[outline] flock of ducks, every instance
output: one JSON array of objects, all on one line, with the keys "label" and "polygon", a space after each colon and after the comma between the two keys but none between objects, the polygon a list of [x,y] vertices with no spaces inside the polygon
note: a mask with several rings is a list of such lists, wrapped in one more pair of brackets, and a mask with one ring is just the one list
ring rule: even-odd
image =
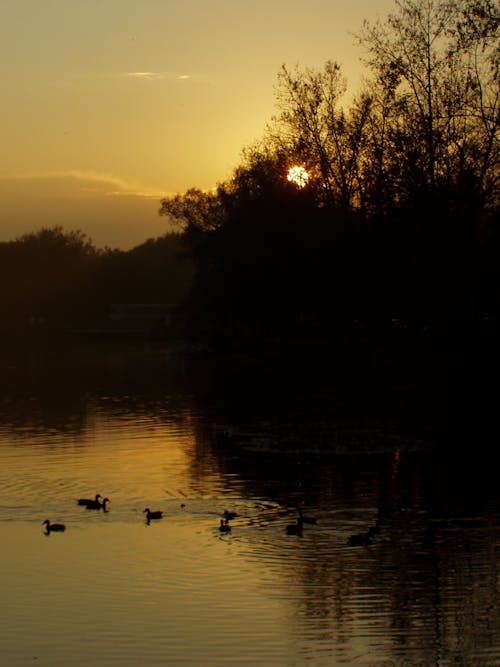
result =
[{"label": "flock of ducks", "polygon": [[[375,525],[370,527],[366,532],[350,535],[347,541],[348,545],[353,546],[369,546],[374,536],[380,533],[380,526],[378,520]],[[287,535],[302,536],[304,524],[312,525],[316,525],[317,521],[316,517],[303,515],[302,510],[298,508],[298,517],[295,522],[286,526],[285,531]],[[78,499],[77,504],[84,507],[88,510],[98,510],[107,511],[106,504],[111,500],[107,497],[102,497],[99,493],[93,498],[82,498]],[[231,532],[231,526],[229,522],[238,516],[236,512],[232,511],[224,510],[223,516],[220,520],[219,530],[222,534]],[[47,518],[43,523],[46,535],[52,532],[64,532],[66,528],[65,524],[59,523],[53,523]],[[149,524],[151,520],[159,520],[163,518],[163,511],[159,510],[151,511],[147,506],[143,511],[146,515],[146,523]],[[185,507],[184,503],[180,506]]]},{"label": "flock of ducks", "polygon": [[[81,498],[77,500],[77,504],[84,507],[88,510],[101,510],[105,513],[107,510],[106,505],[111,500],[107,497],[102,497],[99,493],[93,498]],[[45,533],[49,534],[52,532],[64,532],[66,528],[65,524],[59,523],[52,523],[48,518],[42,523],[45,527]]]},{"label": "flock of ducks", "polygon": [[[347,542],[349,546],[369,546],[373,538],[381,532],[379,521],[365,532],[349,536]],[[293,535],[301,537],[303,533],[304,524],[312,525],[316,525],[317,521],[316,517],[310,516],[304,516],[300,508],[298,508],[298,517],[295,522],[286,526],[285,531],[287,535]],[[231,527],[228,522],[238,515],[234,512],[229,512],[225,509],[224,514],[224,518],[220,520],[219,532],[231,532]]]},{"label": "flock of ducks", "polygon": [[[84,507],[88,510],[98,510],[107,511],[106,504],[111,500],[107,497],[102,498],[101,494],[97,493],[94,498],[81,498],[77,500],[77,504]],[[220,532],[230,532],[231,528],[228,521],[237,517],[237,513],[233,511],[224,510],[224,518],[220,520],[220,524],[219,528]],[[53,532],[64,532],[66,528],[65,524],[59,523],[53,523],[47,518],[43,523],[46,534]],[[148,525],[151,520],[158,520],[163,518],[163,511],[159,510],[152,510],[148,507],[143,510],[146,515],[146,521]],[[186,507],[183,502],[180,507]]]},{"label": "flock of ducks", "polygon": [[[101,494],[97,493],[94,498],[81,498],[77,500],[77,504],[84,507],[88,510],[101,510],[107,513],[107,509],[106,505],[111,501],[108,497],[102,497]],[[64,532],[66,528],[65,524],[59,523],[53,523],[47,518],[42,525],[44,525],[46,534],[53,532]],[[150,508],[146,508],[142,511],[146,514],[146,521],[149,525],[150,520],[157,520],[163,517],[163,511],[151,511]]]},{"label": "flock of ducks", "polygon": [[107,511],[106,504],[110,501],[108,497],[101,498],[103,497],[99,494],[96,494],[94,499],[81,498],[77,501],[78,505],[83,506],[90,510],[90,509]]}]

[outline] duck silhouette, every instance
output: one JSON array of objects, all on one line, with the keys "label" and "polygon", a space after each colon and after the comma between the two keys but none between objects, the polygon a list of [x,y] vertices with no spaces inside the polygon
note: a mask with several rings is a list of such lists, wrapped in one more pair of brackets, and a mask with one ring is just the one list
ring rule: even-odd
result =
[{"label": "duck silhouette", "polygon": [[148,508],[145,508],[143,512],[146,513],[146,521],[149,523],[150,520],[157,520],[162,518],[163,516],[163,512],[161,511],[152,511]]},{"label": "duck silhouette", "polygon": [[51,523],[49,519],[48,519],[44,521],[42,525],[45,525],[45,530],[48,535],[51,532],[64,532],[66,528],[65,524],[59,523]]},{"label": "duck silhouette", "polygon": [[78,499],[77,504],[81,506],[86,506],[90,504],[98,502],[99,498],[102,498],[101,494],[97,493],[95,496],[95,499],[83,498]]},{"label": "duck silhouette", "polygon": [[368,546],[371,544],[373,536],[380,532],[380,527],[377,521],[377,525],[371,527],[364,533],[350,535],[348,539],[348,544],[351,546]]},{"label": "duck silhouette", "polygon": [[303,516],[302,510],[299,507],[298,510],[299,516],[302,521],[303,524],[316,525],[318,520],[314,517],[310,516]]},{"label": "duck silhouette", "polygon": [[105,497],[100,503],[98,499],[97,499],[88,503],[87,502],[86,509],[89,510],[98,510],[102,509],[105,513],[107,511],[106,504],[106,503],[110,502],[109,498]]},{"label": "duck silhouette", "polygon": [[349,536],[348,541],[349,546],[370,546],[372,538],[369,532],[360,534],[356,534]]},{"label": "duck silhouette", "polygon": [[225,517],[226,521],[231,520],[237,517],[238,516],[236,512],[232,511],[224,510],[224,519]]},{"label": "duck silhouette", "polygon": [[225,522],[222,518],[220,521],[219,531],[222,532],[226,532],[226,533],[231,531],[231,526],[227,524],[227,518]]},{"label": "duck silhouette", "polygon": [[293,535],[302,536],[303,528],[303,522],[300,515],[298,519],[297,519],[295,524],[290,524],[286,526],[286,533],[289,535]]}]

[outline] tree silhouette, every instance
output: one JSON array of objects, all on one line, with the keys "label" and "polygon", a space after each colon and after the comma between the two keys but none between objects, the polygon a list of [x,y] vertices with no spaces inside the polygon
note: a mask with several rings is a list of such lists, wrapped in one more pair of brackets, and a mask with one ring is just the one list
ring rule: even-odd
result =
[{"label": "tree silhouette", "polygon": [[[480,207],[497,205],[498,197],[499,160],[498,135],[500,119],[500,92],[498,86],[499,61],[497,44],[498,24],[498,10],[490,1],[473,3],[436,0],[400,0],[384,23],[365,24],[358,38],[367,53],[367,64],[374,73],[377,84],[382,90],[382,100],[392,100],[391,112],[387,117],[391,140],[385,147],[389,154],[387,160],[397,162],[399,178],[394,183],[403,196],[415,199],[426,193],[447,192],[450,199],[460,198],[463,206],[466,200]],[[375,105],[374,110],[387,110],[387,105]],[[384,129],[388,126],[379,120],[378,126]],[[456,201],[450,201],[450,207],[457,207]]]}]

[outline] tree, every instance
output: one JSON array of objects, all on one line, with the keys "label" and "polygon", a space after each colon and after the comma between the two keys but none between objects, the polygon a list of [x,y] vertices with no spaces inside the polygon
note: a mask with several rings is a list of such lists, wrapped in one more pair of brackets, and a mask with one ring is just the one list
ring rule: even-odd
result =
[{"label": "tree", "polygon": [[493,0],[474,0],[470,2],[459,3],[461,17],[457,24],[457,44],[467,68],[462,86],[469,94],[464,100],[465,114],[462,135],[469,129],[473,137],[472,150],[468,156],[465,149],[461,152],[465,159],[475,164],[480,191],[483,195],[486,205],[498,206],[499,168],[500,156],[498,136],[500,124],[500,88],[498,84],[500,76],[500,49],[498,45],[498,34],[500,26],[500,6]]},{"label": "tree", "polygon": [[203,191],[196,188],[191,188],[183,194],[178,194],[162,199],[159,214],[169,217],[174,222],[181,226],[186,233],[204,232],[216,230],[223,222],[223,217],[224,213],[221,203],[218,191]]},{"label": "tree", "polygon": [[474,3],[449,0],[396,0],[396,12],[389,15],[385,23],[365,24],[358,40],[367,50],[367,63],[386,92],[385,99],[395,99],[390,120],[392,140],[385,147],[390,154],[388,159],[396,159],[401,166],[396,186],[410,196],[421,196],[423,192],[434,194],[439,191],[453,192],[454,196],[465,191],[470,201],[476,196],[479,207],[496,205],[498,200],[499,156],[498,141],[500,98],[498,83],[498,10],[490,0],[478,0]]},{"label": "tree", "polygon": [[[371,78],[347,108],[343,103],[347,87],[339,65],[329,60],[320,70],[281,67],[276,92],[278,111],[261,142],[246,150],[232,177],[208,194],[195,189],[163,200],[161,212],[180,222],[198,268],[191,300],[193,319],[206,324],[208,333],[225,335],[234,330],[289,337],[309,332],[347,332],[355,319],[373,323],[373,329],[382,330],[394,315],[405,314],[419,325],[479,313],[480,285],[484,283],[480,240],[485,219],[493,220],[498,203],[499,155],[498,138],[500,101],[498,36],[499,14],[495,0],[396,0],[395,9],[384,22],[365,23],[358,40],[365,47]],[[306,188],[297,188],[286,181],[286,175],[291,166],[301,166],[310,174]],[[488,275],[498,275],[490,265]]]},{"label": "tree", "polygon": [[0,287],[2,310],[8,323],[27,323],[29,318],[41,318],[51,324],[61,320],[78,318],[84,311],[89,296],[87,287],[89,278],[99,254],[88,237],[81,231],[64,231],[61,226],[50,228],[42,228],[38,231],[26,234],[11,242],[2,244],[0,250],[2,257],[0,279]]},{"label": "tree", "polygon": [[330,207],[334,207],[348,213],[362,206],[362,193],[359,180],[360,162],[370,106],[369,98],[363,97],[348,114],[340,104],[347,87],[339,65],[332,61],[327,61],[323,69],[319,71],[308,68],[301,71],[298,67],[292,72],[284,64],[278,76],[277,101],[280,112],[269,131],[274,143],[290,154],[299,156],[305,163],[307,169],[319,183],[317,191],[320,201]]}]

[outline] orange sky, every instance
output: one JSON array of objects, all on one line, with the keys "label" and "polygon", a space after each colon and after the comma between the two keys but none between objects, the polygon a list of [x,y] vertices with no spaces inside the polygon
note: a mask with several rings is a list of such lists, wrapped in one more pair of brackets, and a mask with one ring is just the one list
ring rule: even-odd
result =
[{"label": "orange sky", "polygon": [[0,0],[0,68],[3,91],[0,112],[0,242],[38,228],[60,224],[69,229],[82,228],[98,246],[129,248],[166,231],[166,220],[157,215],[161,196],[196,187],[208,189],[227,178],[238,163],[242,148],[261,136],[275,110],[273,89],[281,64],[321,67],[328,58],[340,63],[353,91],[358,87],[361,70],[359,50],[352,37],[364,19],[384,18],[394,5],[393,0],[311,0],[307,2],[256,0],[250,4],[218,0],[41,0]]}]

